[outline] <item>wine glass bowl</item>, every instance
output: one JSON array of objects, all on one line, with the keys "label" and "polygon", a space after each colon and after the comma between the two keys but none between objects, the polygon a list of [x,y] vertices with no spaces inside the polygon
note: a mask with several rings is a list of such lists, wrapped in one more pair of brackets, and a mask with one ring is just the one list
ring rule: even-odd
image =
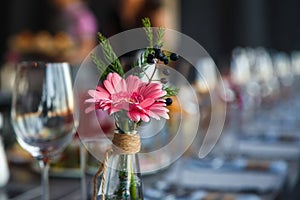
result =
[{"label": "wine glass bowl", "polygon": [[12,102],[11,119],[18,143],[34,157],[39,161],[42,171],[44,179],[42,179],[43,193],[43,199],[48,199],[48,175],[49,161],[58,154],[71,142],[74,133],[73,106],[73,94],[70,67],[68,63],[54,63],[32,62],[23,62],[17,65],[17,69],[13,93]]},{"label": "wine glass bowl", "polygon": [[53,157],[61,152],[67,144],[71,141],[73,128],[73,124],[72,113],[68,113],[64,116],[50,116],[52,117],[45,116],[41,116],[40,113],[31,113],[29,114],[19,115],[15,116],[13,123],[14,129],[17,135],[17,140],[20,145],[25,149],[32,154],[32,156],[38,159],[52,158]]}]

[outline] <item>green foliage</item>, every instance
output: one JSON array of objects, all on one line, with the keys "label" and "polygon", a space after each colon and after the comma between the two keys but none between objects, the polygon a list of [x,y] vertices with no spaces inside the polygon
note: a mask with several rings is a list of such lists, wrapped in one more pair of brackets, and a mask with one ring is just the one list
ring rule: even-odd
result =
[{"label": "green foliage", "polygon": [[153,40],[154,35],[152,29],[150,19],[146,17],[147,18],[143,18],[142,21],[147,38],[149,42],[149,50],[150,50],[156,46],[161,47],[163,46],[164,28],[163,27],[159,27],[155,35],[156,41],[154,45],[152,44],[154,43]]},{"label": "green foliage", "polygon": [[107,67],[106,65],[102,60],[98,59],[98,58],[95,54],[91,54],[91,58],[94,63],[97,67],[98,71],[101,76],[101,81],[103,78],[104,80],[107,75],[106,68]]},{"label": "green foliage", "polygon": [[[124,71],[122,66],[111,45],[107,39],[99,31],[98,35],[99,44],[102,48],[101,49],[104,56],[104,60],[99,59],[95,54],[91,54],[91,58],[95,65],[96,65],[99,72],[101,76],[99,80],[104,81],[109,73],[115,72],[119,74],[120,76],[124,76]],[[160,27],[158,29],[154,35],[151,25],[150,19],[146,17],[142,19],[143,27],[145,31],[147,38],[149,42],[149,47],[146,48],[142,56],[144,58],[142,63],[132,63],[135,68],[133,75],[140,77],[140,78],[145,75],[145,71],[147,70],[149,66],[147,62],[147,56],[150,54],[154,54],[154,48],[161,48],[163,45],[163,38],[165,33],[164,28]],[[163,84],[163,88],[167,93],[166,97],[173,96],[177,95],[179,89],[164,85]],[[149,81],[151,81],[153,77],[148,77]],[[156,67],[153,73],[155,73]],[[154,37],[155,39],[155,44],[154,41]]]},{"label": "green foliage", "polygon": [[165,33],[163,28],[161,27],[160,26],[156,34],[156,46],[160,46],[159,47],[163,46],[163,41],[164,33]]},{"label": "green foliage", "polygon": [[101,81],[105,80],[107,75],[111,72],[115,72],[122,76],[124,75],[124,72],[121,64],[112,47],[108,40],[99,32],[98,31],[98,36],[99,44],[102,48],[101,49],[104,56],[105,63],[104,61],[99,59],[95,54],[91,54],[91,58],[94,63],[97,67],[99,72],[101,75]]},{"label": "green foliage", "polygon": [[149,47],[152,48],[153,46],[153,34],[151,24],[150,19],[146,17],[147,18],[143,18],[142,21],[146,35],[149,42]]},{"label": "green foliage", "polygon": [[178,88],[174,88],[170,86],[165,86],[164,84],[163,89],[164,90],[168,93],[164,96],[167,97],[176,96],[178,94],[179,90]]}]

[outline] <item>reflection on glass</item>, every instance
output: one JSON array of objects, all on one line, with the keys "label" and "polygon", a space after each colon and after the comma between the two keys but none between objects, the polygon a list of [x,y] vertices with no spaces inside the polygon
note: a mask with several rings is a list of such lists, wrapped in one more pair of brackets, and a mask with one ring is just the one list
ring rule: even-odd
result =
[{"label": "reflection on glass", "polygon": [[42,171],[42,199],[46,200],[49,199],[48,180],[49,161],[63,150],[66,145],[71,141],[74,132],[73,129],[74,125],[73,120],[73,96],[69,64],[63,63],[23,62],[18,65],[13,93],[11,117],[12,122],[19,144],[33,156],[38,160]]}]

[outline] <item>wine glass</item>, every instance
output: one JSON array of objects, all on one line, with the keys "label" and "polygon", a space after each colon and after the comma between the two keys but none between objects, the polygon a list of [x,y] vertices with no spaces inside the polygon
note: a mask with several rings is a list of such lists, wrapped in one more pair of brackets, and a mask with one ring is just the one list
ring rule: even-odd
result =
[{"label": "wine glass", "polygon": [[23,62],[18,64],[13,91],[11,117],[12,123],[16,134],[17,140],[22,147],[29,152],[38,162],[41,168],[42,182],[42,200],[49,200],[49,186],[48,179],[49,163],[51,159],[59,154],[71,141],[74,133],[73,106],[73,93],[69,63],[55,63],[33,62]]}]

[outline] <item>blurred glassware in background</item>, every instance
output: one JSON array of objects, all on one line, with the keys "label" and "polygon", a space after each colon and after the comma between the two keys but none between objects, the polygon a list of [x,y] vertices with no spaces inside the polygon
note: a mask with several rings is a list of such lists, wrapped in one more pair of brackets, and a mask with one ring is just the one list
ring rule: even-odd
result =
[{"label": "blurred glassware in background", "polygon": [[292,52],[291,53],[291,64],[292,68],[291,72],[293,72],[296,76],[296,78],[299,78],[300,72],[300,51],[294,51]]},{"label": "blurred glassware in background", "polygon": [[[205,56],[198,59],[195,65],[195,70],[194,74],[195,78],[193,85],[193,87],[197,95],[198,100],[198,104],[200,115],[200,121],[198,129],[198,133],[191,147],[192,151],[198,151],[196,157],[203,157],[203,154],[207,154],[215,145],[219,138],[224,125],[224,123],[226,116],[226,101],[224,100],[227,96],[223,81],[215,63],[212,58],[208,56]],[[212,154],[217,154],[221,153],[217,150]]]},{"label": "blurred glassware in background", "polygon": [[206,93],[214,90],[217,85],[218,79],[216,72],[216,66],[214,62],[211,57],[205,57],[207,58],[203,58],[199,59],[196,65],[196,70],[197,68],[198,73],[196,73],[196,77],[195,84],[196,89],[201,93]]},{"label": "blurred glassware in background", "polygon": [[[232,51],[229,75],[223,73],[223,79],[225,87],[225,94],[221,94],[222,99],[228,104],[227,109],[226,123],[220,139],[211,154],[214,159],[216,166],[222,166],[226,159],[230,159],[234,157],[244,157],[245,153],[253,156],[256,153],[252,154],[256,149],[254,145],[261,145],[261,154],[270,158],[273,153],[281,144],[284,149],[284,141],[278,138],[295,138],[295,132],[299,126],[299,107],[295,102],[298,96],[297,93],[297,79],[299,79],[300,53],[294,52],[290,54],[283,52],[268,49],[261,47],[254,48],[250,47],[237,47]],[[293,151],[295,153],[290,155],[285,155],[277,153],[277,158],[288,157],[298,154],[298,150],[294,145],[296,144],[291,142],[289,151]]]},{"label": "blurred glassware in background", "polygon": [[280,88],[280,84],[276,73],[273,66],[273,62],[272,58],[270,54],[266,49],[262,47],[254,48],[247,47],[247,48],[238,47],[233,50],[232,55],[230,69],[230,73],[231,79],[233,83],[233,87],[238,87],[242,105],[241,106],[241,111],[242,122],[245,121],[249,122],[249,120],[253,119],[258,111],[266,106],[266,105],[270,107],[275,100],[279,97]]},{"label": "blurred glassware in background", "polygon": [[245,50],[239,47],[238,47],[233,50],[232,55],[230,66],[230,72],[231,78],[234,83],[238,85],[244,85],[251,79],[250,64],[247,56]]},{"label": "blurred glassware in background", "polygon": [[282,52],[278,52],[273,55],[273,64],[275,72],[275,73],[279,79],[281,84],[284,86],[291,86],[293,82],[293,73],[291,66],[290,59],[287,53]]},{"label": "blurred glassware in background", "polygon": [[7,101],[10,100],[13,87],[13,85],[15,77],[16,68],[14,63],[5,63],[0,69],[0,77],[1,99],[1,103],[6,104],[8,104]]},{"label": "blurred glassware in background", "polygon": [[70,67],[69,63],[54,63],[32,62],[23,62],[18,64],[13,92],[11,116],[13,127],[17,136],[17,140],[21,146],[31,154],[39,163],[41,171],[42,183],[42,199],[49,200],[49,185],[48,178],[49,164],[51,160],[61,153],[61,152],[72,140],[74,133],[73,107],[74,103]]},{"label": "blurred glassware in background", "polygon": [[2,138],[3,121],[4,121],[2,113],[0,111],[0,164],[0,175],[1,173],[0,180],[0,188],[6,185],[8,182],[10,174],[7,161],[4,145]]},{"label": "blurred glassware in background", "polygon": [[273,101],[275,97],[279,95],[279,91],[280,87],[278,80],[278,76],[276,76],[276,72],[274,70],[271,57],[267,50],[263,48],[259,48],[255,49],[255,60],[254,69],[252,75],[253,76],[257,77],[259,85],[260,85],[260,93],[259,95],[261,99],[261,103],[266,100],[269,104]]},{"label": "blurred glassware in background", "polygon": [[[235,95],[236,100],[238,100],[233,102],[239,103],[238,107],[238,111],[239,115],[237,118],[241,118],[240,122],[243,123],[243,121],[250,119],[255,109],[256,103],[259,99],[258,100],[259,92],[260,88],[255,77],[252,77],[251,64],[253,64],[252,59],[253,54],[249,53],[251,59],[250,62],[246,50],[240,47],[238,47],[233,50],[231,59],[230,64],[230,73],[229,78],[230,82],[230,86]],[[231,120],[235,120],[231,117],[230,118]],[[246,112],[242,112],[243,109]]]},{"label": "blurred glassware in background", "polygon": [[[195,67],[196,69],[196,75],[194,84],[194,88],[197,94],[197,96],[199,100],[200,122],[200,128],[206,130],[209,124],[211,116],[212,106],[213,106],[211,100],[211,96],[214,92],[219,80],[218,79],[216,70],[216,66],[212,58],[209,57],[199,58]],[[203,137],[199,142],[202,143],[202,141]],[[204,137],[204,135],[201,136]],[[207,131],[202,131],[205,132]]]}]

